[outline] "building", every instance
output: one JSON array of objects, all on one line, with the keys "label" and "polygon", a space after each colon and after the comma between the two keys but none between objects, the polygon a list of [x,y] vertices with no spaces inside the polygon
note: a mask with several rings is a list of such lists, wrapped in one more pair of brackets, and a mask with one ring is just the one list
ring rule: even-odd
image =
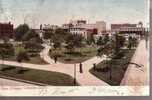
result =
[{"label": "building", "polygon": [[131,24],[125,23],[127,24],[111,24],[111,31],[114,32],[118,31],[122,28],[133,28],[137,27],[137,24]]},{"label": "building", "polygon": [[13,23],[12,25],[9,21],[9,23],[0,23],[0,38],[9,37],[7,38],[12,38],[13,37],[13,33],[14,29],[13,28]]},{"label": "building", "polygon": [[95,25],[98,30],[98,32],[99,34],[105,32],[107,30],[106,27],[106,22],[102,21],[97,21]]},{"label": "building", "polygon": [[104,31],[106,31],[106,23],[103,21],[99,21],[95,23],[91,24],[86,22],[88,21],[85,20],[74,20],[76,21],[72,21],[67,24],[63,24],[62,27],[63,29],[73,34],[79,34],[85,37],[86,38],[91,35],[94,34],[99,34],[103,32]]},{"label": "building", "polygon": [[49,30],[55,30],[59,28],[59,26],[55,25],[46,24],[42,25],[44,26],[40,25],[40,29],[45,31],[46,29],[46,31]]},{"label": "building", "polygon": [[145,34],[146,28],[144,28],[142,22],[137,23],[139,24],[127,24],[129,23],[125,24],[111,24],[111,32],[114,33],[118,33],[123,34],[128,37],[129,36],[135,36],[139,35],[137,36],[144,35]]}]

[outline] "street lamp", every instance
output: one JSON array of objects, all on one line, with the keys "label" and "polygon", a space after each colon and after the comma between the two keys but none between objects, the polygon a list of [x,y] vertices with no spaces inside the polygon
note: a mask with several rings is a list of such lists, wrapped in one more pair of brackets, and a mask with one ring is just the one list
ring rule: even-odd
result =
[{"label": "street lamp", "polygon": [[83,73],[82,64],[80,61],[79,69],[80,73]]},{"label": "street lamp", "polygon": [[76,85],[76,64],[74,64],[74,85]]}]

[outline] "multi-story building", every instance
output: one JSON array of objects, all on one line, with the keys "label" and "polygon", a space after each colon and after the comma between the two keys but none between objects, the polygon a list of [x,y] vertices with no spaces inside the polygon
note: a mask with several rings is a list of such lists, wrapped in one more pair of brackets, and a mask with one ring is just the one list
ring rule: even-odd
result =
[{"label": "multi-story building", "polygon": [[114,32],[118,31],[122,28],[134,28],[138,25],[136,24],[131,24],[125,23],[127,24],[111,24],[111,31]]},{"label": "multi-story building", "polygon": [[125,35],[126,36],[130,36],[128,35],[132,36],[143,35],[145,34],[145,28],[143,26],[142,22],[137,23],[139,24],[111,24],[111,31],[114,33],[120,33]]},{"label": "multi-story building", "polygon": [[77,21],[72,21],[68,24],[63,24],[62,28],[73,34],[79,34],[85,37],[86,38],[92,34],[97,34],[101,33],[106,30],[106,23],[103,21],[97,22],[92,24],[88,24],[87,21],[83,20],[75,20]]},{"label": "multi-story building", "polygon": [[12,38],[13,37],[13,33],[14,29],[13,28],[13,23],[12,25],[10,21],[9,23],[0,23],[0,38],[9,37],[7,38]]}]

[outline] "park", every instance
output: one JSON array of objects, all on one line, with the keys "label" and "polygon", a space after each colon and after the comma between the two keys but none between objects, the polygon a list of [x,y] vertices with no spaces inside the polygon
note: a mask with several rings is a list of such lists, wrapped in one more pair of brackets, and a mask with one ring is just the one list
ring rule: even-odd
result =
[{"label": "park", "polygon": [[94,37],[95,31],[91,31],[93,32],[85,38],[80,34],[73,34],[61,28],[54,29],[56,30],[51,29],[43,31],[43,36],[39,35],[41,34],[35,30],[30,28],[27,24],[21,24],[15,29],[15,33],[12,40],[7,37],[1,38],[2,42],[0,44],[0,58],[1,60],[0,75],[10,78],[19,79],[25,82],[33,82],[40,83],[44,85],[61,86],[78,86],[85,85],[83,86],[92,85],[102,85],[106,85],[119,86],[132,59],[140,42],[146,39],[146,35],[140,35],[125,37],[121,32],[114,34],[110,36],[107,34],[101,36],[97,38]]}]

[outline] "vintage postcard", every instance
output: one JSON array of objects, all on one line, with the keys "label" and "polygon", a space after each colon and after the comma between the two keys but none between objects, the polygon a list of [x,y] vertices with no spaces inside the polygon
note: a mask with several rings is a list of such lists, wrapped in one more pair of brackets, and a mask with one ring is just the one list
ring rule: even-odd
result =
[{"label": "vintage postcard", "polygon": [[149,16],[150,0],[0,0],[0,96],[149,96],[149,71],[150,64],[149,57],[149,25],[150,27]]}]

